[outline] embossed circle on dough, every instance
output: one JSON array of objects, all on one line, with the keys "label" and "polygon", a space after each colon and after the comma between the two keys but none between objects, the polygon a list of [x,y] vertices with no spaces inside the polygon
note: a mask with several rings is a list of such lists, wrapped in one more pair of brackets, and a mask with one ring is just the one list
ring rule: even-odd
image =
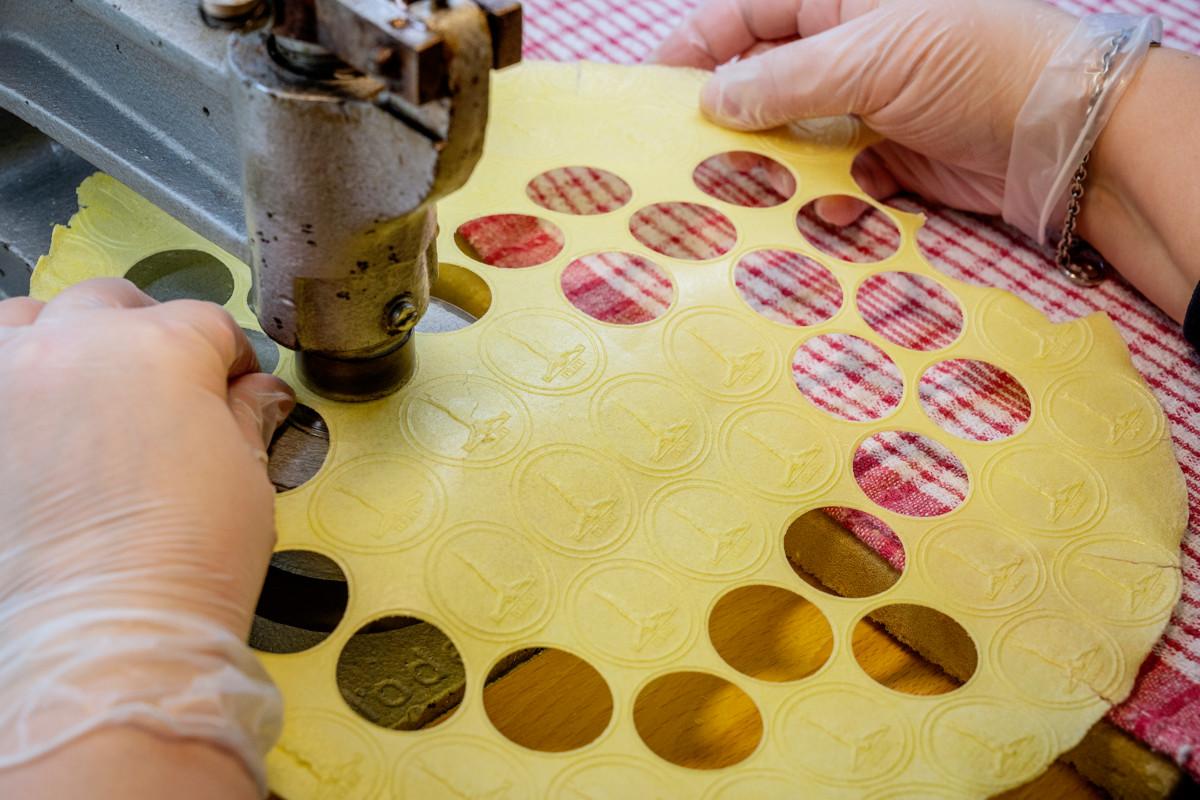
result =
[{"label": "embossed circle on dough", "polygon": [[1094,469],[1082,460],[1059,449],[1029,447],[1005,451],[988,462],[984,469],[979,488],[994,507],[1019,527],[1054,534],[1065,534],[1083,531],[1095,524],[1103,513],[1107,503],[1107,493],[1103,483]]},{"label": "embossed circle on dough", "polygon": [[385,777],[382,752],[375,743],[347,718],[327,711],[288,708],[282,737],[266,757],[269,782],[273,790],[287,797],[335,797],[341,800],[367,800],[375,797]]},{"label": "embossed circle on dough", "polygon": [[610,551],[621,544],[631,531],[637,512],[634,493],[620,466],[607,457],[583,447],[568,445],[549,445],[528,455],[517,467],[512,489],[523,525],[543,539],[550,548],[571,555],[597,555]]},{"label": "embossed circle on dough", "polygon": [[671,483],[661,488],[650,501],[646,521],[656,549],[669,564],[694,577],[721,580],[753,570],[766,554],[767,537],[764,526],[747,504],[733,495],[721,483],[705,480],[687,480]]},{"label": "embossed circle on dough", "polygon": [[810,496],[828,487],[837,477],[840,460],[836,443],[819,425],[798,411],[782,404],[759,404],[737,412],[725,422],[720,435],[720,454],[731,473],[749,489],[758,494],[777,499],[797,499]]},{"label": "embossed circle on dough", "polygon": [[975,318],[978,329],[984,341],[998,355],[1011,362],[1043,369],[1058,369],[1075,364],[1090,351],[1093,341],[1091,330],[1083,319],[1059,324],[1052,323],[1035,309],[1014,296],[998,292],[989,294],[981,303]]},{"label": "embossed circle on dough", "polygon": [[1143,452],[1158,443],[1164,435],[1164,419],[1157,402],[1151,393],[1127,378],[1117,375],[1102,373],[1086,373],[1069,376],[1056,382],[1047,393],[1048,417],[1053,428],[1071,443],[1085,449],[1109,455],[1131,455]]},{"label": "embossed circle on dough", "polygon": [[430,596],[441,611],[482,638],[496,640],[505,640],[531,632],[543,624],[552,609],[553,588],[551,576],[542,558],[527,538],[516,532],[487,522],[468,522],[443,537],[427,562],[426,575]]},{"label": "embossed circle on dough", "polygon": [[509,800],[531,800],[535,797],[529,777],[514,758],[488,740],[472,736],[444,736],[412,749],[399,763],[393,775],[392,792],[394,797],[406,800],[426,800],[430,798],[484,798],[503,797]]},{"label": "embossed circle on dough", "polygon": [[786,704],[779,714],[776,729],[776,742],[786,758],[800,769],[825,783],[844,786],[854,786],[882,780],[901,770],[913,757],[912,735],[907,722],[896,704],[880,692],[870,692],[849,684],[825,684],[798,694]]},{"label": "embossed circle on dough", "polygon": [[775,383],[783,360],[773,343],[759,330],[734,313],[719,308],[700,308],[677,315],[665,333],[664,347],[672,365],[678,373],[702,392],[720,399],[744,399],[762,394]]},{"label": "embossed circle on dough", "polygon": [[1121,652],[1108,633],[1081,618],[1050,612],[1030,611],[1009,620],[993,638],[990,659],[1004,679],[1021,694],[1037,704],[1060,708],[1082,707],[1097,702],[1109,702],[1108,697],[1125,672]]},{"label": "embossed circle on dough", "polygon": [[961,800],[963,794],[939,784],[919,783],[902,783],[893,785],[866,795],[866,800],[910,800],[914,798],[921,798],[921,800]]},{"label": "embossed circle on dough", "polygon": [[806,786],[794,776],[776,770],[746,770],[721,782],[704,796],[704,800],[742,800],[746,798],[760,798],[777,800],[808,797],[811,788]]},{"label": "embossed circle on dough", "polygon": [[1039,594],[1045,584],[1046,572],[1040,553],[1021,538],[993,524],[963,520],[939,526],[923,539],[918,549],[917,565],[929,585],[939,587],[947,603],[957,610],[970,614],[989,615],[1001,614],[1028,602]]},{"label": "embossed circle on dough", "polygon": [[1068,545],[1055,557],[1054,572],[1055,583],[1081,611],[1119,625],[1143,624],[1155,620],[1165,620],[1171,613],[1180,592],[1180,570],[1172,555],[1159,546],[1137,541],[1127,534],[1099,537],[1090,537]]},{"label": "embossed circle on dough", "polygon": [[693,609],[682,599],[683,591],[679,583],[660,568],[644,562],[625,560],[596,565],[577,577],[569,590],[568,601],[571,624],[582,641],[596,653],[611,660],[628,665],[644,665],[666,661],[686,647],[693,639],[696,626]]},{"label": "embossed circle on dough", "polygon": [[593,398],[590,410],[592,424],[599,438],[614,455],[641,471],[654,474],[673,474],[686,471],[697,464],[707,451],[709,439],[709,418],[697,402],[676,386],[656,376],[638,374],[627,376],[607,384]]},{"label": "embossed circle on dough", "polygon": [[631,756],[594,756],[563,771],[553,782],[547,797],[556,798],[605,798],[610,796],[617,787],[624,797],[635,798],[669,798],[675,795],[677,788],[674,782],[662,769]]},{"label": "embossed circle on dough", "polygon": [[413,460],[390,456],[365,456],[339,466],[324,479],[310,498],[309,516],[317,536],[333,545],[357,552],[389,552],[411,546],[425,538],[437,528],[445,512],[445,493],[437,477],[428,468]]},{"label": "embossed circle on dough", "polygon": [[943,704],[926,718],[921,734],[921,742],[927,761],[950,779],[984,791],[995,791],[1033,779],[1054,759],[1056,748],[1052,733],[1038,718],[1008,701],[989,699],[965,699]]},{"label": "embossed circle on dough", "polygon": [[579,391],[590,385],[604,369],[605,351],[598,338],[580,321],[558,311],[537,309],[512,312],[494,321],[479,341],[480,354],[490,370],[503,380],[508,380],[530,391],[545,394],[561,394]]},{"label": "embossed circle on dough", "polygon": [[441,462],[467,466],[491,466],[513,458],[523,446],[530,433],[530,419],[526,407],[512,391],[493,380],[475,375],[459,374],[433,380],[406,394],[400,413],[402,428],[407,437],[422,452]]}]

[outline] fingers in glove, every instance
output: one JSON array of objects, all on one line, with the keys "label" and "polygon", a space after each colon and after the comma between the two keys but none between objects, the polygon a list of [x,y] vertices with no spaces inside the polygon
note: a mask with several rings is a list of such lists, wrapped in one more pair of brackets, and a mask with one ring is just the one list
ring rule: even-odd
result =
[{"label": "fingers in glove", "polygon": [[242,329],[227,311],[214,303],[196,300],[183,299],[167,302],[147,310],[147,314],[152,314],[174,324],[187,324],[211,346],[218,357],[225,377],[231,379],[260,371],[254,349]]},{"label": "fingers in glove", "polygon": [[[855,160],[852,167],[852,175],[861,189],[874,199],[885,200],[899,192],[901,187],[874,149],[866,149]],[[817,216],[827,223],[840,226],[850,225],[871,207],[865,202],[856,198],[845,196],[822,197],[816,201],[815,209]]]},{"label": "fingers in glove", "polygon": [[809,36],[863,14],[877,6],[879,0],[708,0],[687,18],[653,53],[650,60],[662,64],[712,69],[749,50],[758,43],[798,36]]},{"label": "fingers in glove", "polygon": [[740,130],[763,130],[801,119],[849,114],[868,115],[897,98],[914,70],[906,55],[911,49],[907,40],[918,35],[905,20],[880,9],[818,33],[720,67],[701,92],[702,110],[717,123]]},{"label": "fingers in glove", "polygon": [[32,324],[41,312],[45,304],[41,301],[28,297],[16,297],[0,301],[0,327],[18,327]]},{"label": "fingers in glove", "polygon": [[251,373],[237,378],[231,382],[228,389],[227,402],[247,444],[266,463],[266,450],[275,432],[295,406],[295,397],[290,387],[277,377],[263,373]]},{"label": "fingers in glove", "polygon": [[157,301],[147,295],[130,282],[120,278],[96,278],[79,283],[65,289],[47,303],[37,319],[38,323],[50,323],[83,311],[122,308],[141,308],[157,305]]}]

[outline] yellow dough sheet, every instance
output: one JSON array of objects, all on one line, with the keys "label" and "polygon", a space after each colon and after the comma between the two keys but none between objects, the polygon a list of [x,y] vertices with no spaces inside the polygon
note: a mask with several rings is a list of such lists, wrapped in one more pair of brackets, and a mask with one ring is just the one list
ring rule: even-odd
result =
[{"label": "yellow dough sheet", "polygon": [[[1009,293],[964,284],[938,273],[921,257],[914,237],[924,218],[874,203],[850,179],[849,164],[871,137],[843,120],[806,139],[789,132],[737,133],[704,122],[695,105],[703,74],[662,68],[529,63],[496,75],[486,153],[468,185],[439,206],[439,257],[482,278],[492,299],[482,319],[457,332],[417,335],[417,374],[397,395],[367,404],[337,404],[304,391],[285,352],[276,369],[328,423],[332,444],[316,477],[277,498],[279,549],[323,553],[339,565],[350,583],[346,616],[330,637],[302,653],[260,655],[286,697],[286,731],[269,760],[271,785],[286,798],[980,797],[1026,782],[1077,742],[1113,703],[1125,697],[1179,595],[1178,546],[1186,518],[1185,492],[1162,414],[1103,314],[1055,325]],[[776,323],[751,310],[734,289],[733,267],[745,253],[767,247],[798,251],[829,268],[848,299],[868,276],[899,269],[934,280],[955,296],[965,317],[962,335],[941,351],[909,351],[878,336],[847,300],[829,321],[807,328]],[[467,678],[463,703],[438,726],[410,732],[383,729],[356,715],[340,695],[335,676],[342,647],[361,626],[387,615],[413,616],[441,627],[461,654]],[[80,186],[81,209],[34,274],[34,294],[44,299],[85,278],[124,273],[142,259],[167,249],[200,250],[224,262],[235,282],[227,307],[244,327],[258,329],[246,303],[249,269],[112,180],[98,175]],[[529,647],[559,647],[595,666],[613,694],[613,718],[595,741],[567,753],[536,752],[509,741],[490,722],[481,700],[486,675],[506,655]],[[743,762],[715,771],[683,768],[654,755],[633,724],[634,699],[651,680],[679,672],[710,672],[746,693],[762,718],[762,740]],[[747,677],[720,658],[708,636],[708,614],[727,592],[753,584],[785,588],[817,606],[833,629],[834,653],[816,674],[788,683]],[[863,616],[892,603],[942,610],[966,629],[979,655],[974,676],[947,695],[913,697],[884,687],[863,672],[850,649],[851,630]],[[801,513],[827,505],[863,509],[892,526],[904,544],[908,565],[892,588],[869,598],[834,598],[799,579],[784,557],[783,534]],[[910,431],[941,443],[961,459],[971,482],[965,502],[940,518],[907,517],[873,504],[850,473],[858,444],[879,431]],[[806,339],[831,332],[852,334],[880,346],[900,368],[905,392],[895,412],[869,423],[837,420],[806,401],[791,378],[791,357]],[[1030,395],[1033,416],[1021,432],[1001,442],[970,442],[948,435],[924,414],[917,397],[918,378],[935,363],[957,358],[985,360],[1012,373]],[[571,306],[559,285],[563,267],[580,256],[613,249],[641,255],[662,266],[676,287],[676,302],[654,322],[622,326],[598,322]],[[814,198],[836,193],[861,197],[894,221],[903,235],[899,252],[878,264],[850,264],[822,254],[795,231],[796,211]],[[630,235],[629,216],[652,203],[680,201],[718,207],[736,226],[736,244],[722,257],[696,262],[663,257]],[[530,214],[552,221],[565,235],[560,255],[538,267],[505,270],[475,262],[457,246],[453,233],[468,220],[492,213]],[[797,180],[795,196],[772,208],[742,208],[705,196],[691,180],[696,164],[728,150],[761,153],[786,164]],[[621,210],[585,217],[547,211],[526,196],[526,182],[548,169],[572,165],[596,166],[624,178],[633,196]],[[741,530],[740,545],[714,557],[688,521]],[[673,438],[665,443],[620,408],[645,409]],[[1001,586],[971,565],[1009,566]],[[1098,413],[1082,414],[1068,398],[1091,398]],[[603,511],[587,526],[580,515],[598,503]]]}]

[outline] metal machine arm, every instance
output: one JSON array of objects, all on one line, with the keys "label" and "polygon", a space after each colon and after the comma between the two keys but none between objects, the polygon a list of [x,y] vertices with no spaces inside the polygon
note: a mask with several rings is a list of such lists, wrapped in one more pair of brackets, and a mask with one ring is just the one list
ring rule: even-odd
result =
[{"label": "metal machine arm", "polygon": [[519,59],[521,5],[507,0],[425,0],[411,4],[389,0],[260,0],[184,2],[125,0],[119,6],[99,0],[0,0],[0,105],[119,179],[207,238],[252,264],[255,277],[254,305],[263,329],[281,344],[297,351],[300,376],[314,391],[343,400],[379,397],[401,386],[412,368],[411,332],[427,304],[436,268],[434,202],[465,183],[481,152],[487,113],[489,71]]}]

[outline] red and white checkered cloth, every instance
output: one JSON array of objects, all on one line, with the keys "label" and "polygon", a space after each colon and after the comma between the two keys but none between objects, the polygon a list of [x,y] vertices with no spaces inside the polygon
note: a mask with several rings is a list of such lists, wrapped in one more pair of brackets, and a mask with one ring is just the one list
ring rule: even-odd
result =
[{"label": "red and white checkered cloth", "polygon": [[[1200,777],[1200,503],[1200,362],[1175,325],[1122,280],[1110,280],[1097,289],[1079,289],[1058,276],[1046,254],[1017,232],[997,222],[900,198],[894,205],[929,217],[918,238],[923,253],[938,269],[957,278],[1011,291],[1058,321],[1106,310],[1127,342],[1136,364],[1169,417],[1174,446],[1188,485],[1191,515],[1182,555],[1185,580],[1182,599],[1162,640],[1144,663],[1133,695],[1109,715],[1117,724]],[[865,286],[857,298],[847,298],[823,268],[793,253],[758,253],[740,264],[736,283],[748,303],[778,320],[807,325],[827,318],[843,302],[854,301],[882,336],[907,346],[936,347],[949,341],[962,323],[956,304],[920,282]],[[677,25],[696,0],[526,0],[526,58],[638,63]],[[957,505],[965,495],[966,477],[952,455],[938,444],[885,433],[870,440],[853,462],[854,473],[869,494],[884,505],[909,514],[939,514]],[[900,375],[877,348],[852,336],[829,336],[812,342],[795,358],[796,384],[817,404],[853,419],[880,418],[900,399]],[[924,377],[918,391],[922,404],[951,433],[987,440],[1010,435],[1030,417],[1029,401],[1020,386],[1002,371],[972,361],[946,364]],[[588,314],[614,321],[640,323],[663,313],[671,301],[671,284],[646,260],[608,255],[581,259],[568,268],[563,286],[569,298]],[[689,247],[719,252],[733,241],[721,222],[682,205],[634,220],[634,232],[650,248],[687,258]],[[1060,7],[1077,14],[1104,11],[1158,14],[1164,18],[1166,45],[1200,53],[1200,0],[1054,0]],[[798,224],[812,244],[853,260],[875,261],[895,247],[894,229],[878,214],[848,229],[830,228],[805,212]],[[781,202],[768,171],[745,166],[739,176],[702,166],[697,182],[741,205]],[[896,566],[903,566],[904,553],[893,533],[863,512],[841,511],[834,515]],[[590,199],[595,214],[626,190],[606,177],[566,175],[530,190],[534,200],[549,207],[572,180],[601,188],[601,194]],[[517,267],[530,253],[504,254],[508,233],[484,227],[459,233],[491,263]],[[540,263],[561,249],[561,236],[524,218],[505,222],[539,244],[531,263]]]}]

